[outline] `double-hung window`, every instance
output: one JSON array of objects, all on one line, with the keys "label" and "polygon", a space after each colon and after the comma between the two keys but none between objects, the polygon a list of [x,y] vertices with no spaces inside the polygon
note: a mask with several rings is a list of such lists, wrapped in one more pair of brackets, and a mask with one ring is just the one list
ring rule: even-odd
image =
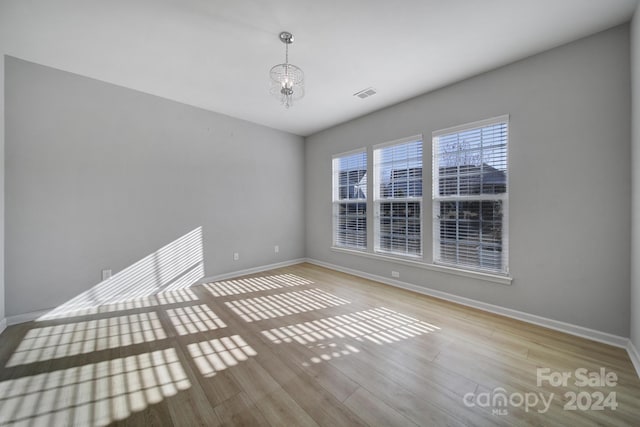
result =
[{"label": "double-hung window", "polygon": [[374,251],[379,252],[414,257],[422,257],[422,136],[416,136],[410,138],[374,147],[374,205],[375,221],[374,234],[375,238]]},{"label": "double-hung window", "polygon": [[433,133],[433,246],[434,262],[497,273],[508,274],[508,241],[507,237],[508,189],[507,183],[508,167],[507,151],[508,139],[508,115],[443,130]]},{"label": "double-hung window", "polygon": [[333,157],[333,228],[334,232],[333,245],[337,247],[366,250],[367,246],[367,211],[366,207],[367,201],[367,155],[365,150]]}]

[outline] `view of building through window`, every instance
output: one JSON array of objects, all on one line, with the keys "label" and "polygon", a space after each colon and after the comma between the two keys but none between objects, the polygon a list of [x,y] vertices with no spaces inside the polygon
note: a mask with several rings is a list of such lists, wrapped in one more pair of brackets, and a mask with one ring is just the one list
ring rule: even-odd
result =
[{"label": "view of building through window", "polygon": [[385,252],[403,255],[416,256],[421,256],[422,252],[422,153],[422,142],[421,137],[417,137],[378,148],[374,150],[374,197],[376,218],[375,237],[375,251],[380,252]]},{"label": "view of building through window", "polygon": [[508,118],[503,117],[440,133],[434,133],[433,146],[434,167],[433,174],[434,261],[498,272],[507,272],[506,208],[507,204],[507,162]]},{"label": "view of building through window", "polygon": [[366,151],[333,158],[333,194],[334,246],[358,249],[367,249],[367,221],[366,217],[367,211],[366,205],[367,193],[367,158]]}]

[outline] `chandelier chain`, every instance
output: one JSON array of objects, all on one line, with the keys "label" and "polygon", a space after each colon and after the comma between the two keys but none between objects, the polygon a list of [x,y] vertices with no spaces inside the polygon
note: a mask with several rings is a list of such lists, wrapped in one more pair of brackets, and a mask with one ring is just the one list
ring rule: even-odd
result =
[{"label": "chandelier chain", "polygon": [[285,45],[286,45],[285,54],[285,63],[287,66],[288,68],[288,50],[289,42],[286,42]]}]

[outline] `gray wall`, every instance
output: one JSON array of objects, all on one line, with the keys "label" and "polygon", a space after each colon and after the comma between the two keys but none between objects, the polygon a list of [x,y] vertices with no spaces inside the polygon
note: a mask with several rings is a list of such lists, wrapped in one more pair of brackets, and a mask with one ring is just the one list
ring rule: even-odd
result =
[{"label": "gray wall", "polygon": [[[49,308],[64,302],[100,282],[101,269],[109,267],[116,273],[201,225],[203,233],[205,275],[210,276],[304,257],[304,219],[302,211],[304,143],[300,137],[39,65],[6,57],[6,299],[8,316]],[[233,252],[240,252],[240,260],[233,262]],[[280,245],[280,254],[274,253],[274,245]]]},{"label": "gray wall", "polygon": [[636,349],[640,350],[640,7],[639,5],[631,24],[631,51],[632,107],[631,111],[632,131],[632,208],[631,212],[632,218],[631,283],[631,296],[630,300],[631,310],[631,323],[630,338]]},{"label": "gray wall", "polygon": [[[306,253],[310,258],[390,278],[392,270],[399,271],[401,281],[625,337],[629,335],[630,231],[630,96],[629,27],[624,25],[484,74],[313,135],[306,140]],[[331,251],[331,155],[420,133],[424,135],[425,166],[424,235],[425,260],[431,262],[430,173],[431,134],[434,130],[510,113],[510,268],[514,281],[508,286]]]},{"label": "gray wall", "polygon": [[4,108],[5,102],[4,91],[5,81],[4,77],[5,73],[5,58],[0,48],[0,330],[5,319],[5,254],[5,238],[4,234],[5,228],[5,142],[5,119]]}]

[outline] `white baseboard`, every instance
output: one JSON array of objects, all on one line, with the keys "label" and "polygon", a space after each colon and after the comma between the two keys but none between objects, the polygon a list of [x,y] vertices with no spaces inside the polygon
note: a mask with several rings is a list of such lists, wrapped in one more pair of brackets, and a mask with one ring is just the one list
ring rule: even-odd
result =
[{"label": "white baseboard", "polygon": [[304,258],[300,258],[298,259],[290,260],[278,263],[270,264],[237,271],[222,274],[203,278],[198,281],[197,284],[207,283],[212,282],[219,281],[246,275],[258,273],[279,268],[287,267],[293,265],[302,263],[308,261]]},{"label": "white baseboard", "polygon": [[35,320],[44,315],[50,312],[53,309],[46,309],[44,310],[40,310],[21,314],[7,317],[6,321],[8,326],[14,325],[31,321]]},{"label": "white baseboard", "polygon": [[633,343],[629,338],[626,348],[627,352],[638,375],[640,378],[640,353],[639,353],[637,348],[636,348]]},{"label": "white baseboard", "polygon": [[[307,261],[303,258],[301,258],[272,264],[260,266],[248,269],[231,272],[204,278],[197,281],[194,285],[229,279],[236,277],[289,266],[301,263]],[[48,313],[55,308],[51,308],[49,309],[29,312],[13,316],[10,316],[3,320],[7,324],[4,326],[17,324],[35,320]],[[0,333],[3,331],[2,322],[0,322]]]},{"label": "white baseboard", "polygon": [[309,263],[372,280],[393,286],[409,290],[426,295],[468,306],[541,326],[551,329],[611,345],[617,347],[626,348],[630,339],[627,338],[567,323],[483,302],[432,289],[425,287],[356,270],[312,259],[306,259]]},{"label": "white baseboard", "polygon": [[4,318],[0,320],[0,334],[6,329],[7,325],[7,320],[8,319]]}]

